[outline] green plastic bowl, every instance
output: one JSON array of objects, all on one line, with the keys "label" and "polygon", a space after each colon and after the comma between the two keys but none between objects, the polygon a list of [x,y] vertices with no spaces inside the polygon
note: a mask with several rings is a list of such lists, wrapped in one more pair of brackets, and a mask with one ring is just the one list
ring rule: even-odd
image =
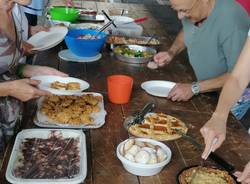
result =
[{"label": "green plastic bowl", "polygon": [[74,8],[58,7],[52,7],[50,10],[51,19],[54,20],[65,21],[72,22],[76,22],[79,16],[79,10],[78,10]]}]

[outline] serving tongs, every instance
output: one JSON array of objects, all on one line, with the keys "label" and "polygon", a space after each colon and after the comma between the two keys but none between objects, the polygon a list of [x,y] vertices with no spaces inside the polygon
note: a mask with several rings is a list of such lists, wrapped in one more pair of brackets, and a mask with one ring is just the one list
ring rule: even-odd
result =
[{"label": "serving tongs", "polygon": [[114,20],[111,19],[103,9],[102,12],[109,21],[112,21],[113,26],[116,28],[117,28],[116,23],[115,25]]},{"label": "serving tongs", "polygon": [[112,20],[110,21],[106,24],[102,26],[98,31],[97,29],[98,32],[90,37],[96,39],[100,33],[110,26],[113,22],[113,20]]},{"label": "serving tongs", "polygon": [[142,110],[129,117],[125,119],[124,125],[125,129],[127,129],[128,130],[130,126],[137,124],[142,124],[144,120],[146,114],[153,111],[155,107],[155,104],[153,103],[147,103],[143,108]]}]

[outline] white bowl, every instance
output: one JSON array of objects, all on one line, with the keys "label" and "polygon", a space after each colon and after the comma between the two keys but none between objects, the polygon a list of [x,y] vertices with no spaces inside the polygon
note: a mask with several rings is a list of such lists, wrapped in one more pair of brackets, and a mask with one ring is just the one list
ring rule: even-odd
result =
[{"label": "white bowl", "polygon": [[124,141],[119,144],[116,151],[117,156],[122,163],[125,169],[129,172],[135,175],[142,176],[150,176],[158,174],[164,167],[166,165],[169,163],[172,155],[172,153],[169,147],[162,143],[161,142],[150,139],[144,138],[136,138],[134,139],[143,142],[148,142],[154,145],[158,145],[159,146],[163,149],[167,156],[167,158],[163,161],[159,163],[153,164],[142,164],[133,162],[128,160],[123,156],[120,154],[119,149],[120,151],[120,146],[126,142],[127,140]]}]

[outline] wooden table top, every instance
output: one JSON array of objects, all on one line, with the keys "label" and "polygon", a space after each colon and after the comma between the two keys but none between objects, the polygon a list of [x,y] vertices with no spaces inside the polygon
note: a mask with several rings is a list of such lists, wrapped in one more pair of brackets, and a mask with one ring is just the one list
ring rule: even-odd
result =
[{"label": "wooden table top", "polygon": [[[59,46],[39,54],[37,58],[36,64],[52,66],[61,70],[72,76],[88,81],[90,85],[89,91],[98,92],[104,95],[105,107],[107,113],[105,125],[99,129],[83,130],[86,136],[87,150],[87,176],[84,183],[95,184],[109,184],[114,183],[145,184],[149,183],[164,184],[172,184],[176,182],[176,174],[183,168],[192,165],[200,164],[201,158],[201,152],[184,140],[180,139],[163,143],[169,146],[172,152],[172,158],[170,163],[157,175],[149,177],[138,177],[127,172],[123,167],[121,163],[116,156],[116,147],[122,141],[128,138],[128,133],[123,127],[124,119],[132,113],[139,110],[148,102],[152,102],[156,104],[155,112],[160,112],[172,115],[180,119],[187,124],[189,128],[188,135],[196,138],[199,143],[204,144],[199,130],[202,126],[210,117],[214,109],[217,102],[217,96],[213,94],[203,94],[193,97],[189,102],[172,102],[164,98],[160,98],[149,95],[141,89],[140,84],[145,81],[150,80],[166,80],[178,82],[192,82],[194,79],[194,75],[185,54],[182,54],[175,58],[173,62],[166,67],[156,70],[151,70],[144,66],[134,66],[123,63],[117,60],[109,50],[105,48],[99,61],[92,63],[70,63],[59,59],[57,53],[66,47],[62,44]],[[250,138],[246,131],[239,122],[230,116],[228,123],[227,138],[217,153],[235,166],[237,169],[242,170],[244,166],[250,159],[249,148],[250,150]],[[101,3],[88,2],[83,4],[88,7],[95,5],[99,9],[104,9],[118,7],[122,7],[129,10],[129,15],[134,18],[147,16],[151,18],[143,25],[145,32],[158,35],[163,43],[159,50],[167,49],[174,39],[161,28],[159,23],[149,11],[142,5],[135,4]],[[116,105],[109,102],[107,96],[106,77],[113,74],[124,74],[132,76],[134,80],[134,84],[131,99],[129,103],[124,105]],[[33,124],[33,119],[36,109],[36,103],[33,101],[25,105],[25,114],[22,128],[38,128]],[[8,183],[5,178],[5,173],[11,151],[14,142],[9,144],[6,152],[0,174],[0,183],[4,184]],[[211,160],[207,164],[214,164]],[[56,4],[58,2],[52,1]]]}]

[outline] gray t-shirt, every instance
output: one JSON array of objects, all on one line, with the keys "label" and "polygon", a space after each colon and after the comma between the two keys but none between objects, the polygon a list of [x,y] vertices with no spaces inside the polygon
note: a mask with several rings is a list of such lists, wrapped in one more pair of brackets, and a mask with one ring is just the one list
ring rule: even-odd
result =
[{"label": "gray t-shirt", "polygon": [[190,62],[193,68],[195,73],[198,80],[206,80],[212,78],[217,77],[223,74],[232,70],[243,47],[247,36],[250,24],[250,20],[245,10],[237,3],[235,3],[235,0],[216,0],[215,6],[209,17],[204,21],[200,28],[196,26],[188,20],[184,18],[182,21],[184,33],[184,38],[188,53]]}]

